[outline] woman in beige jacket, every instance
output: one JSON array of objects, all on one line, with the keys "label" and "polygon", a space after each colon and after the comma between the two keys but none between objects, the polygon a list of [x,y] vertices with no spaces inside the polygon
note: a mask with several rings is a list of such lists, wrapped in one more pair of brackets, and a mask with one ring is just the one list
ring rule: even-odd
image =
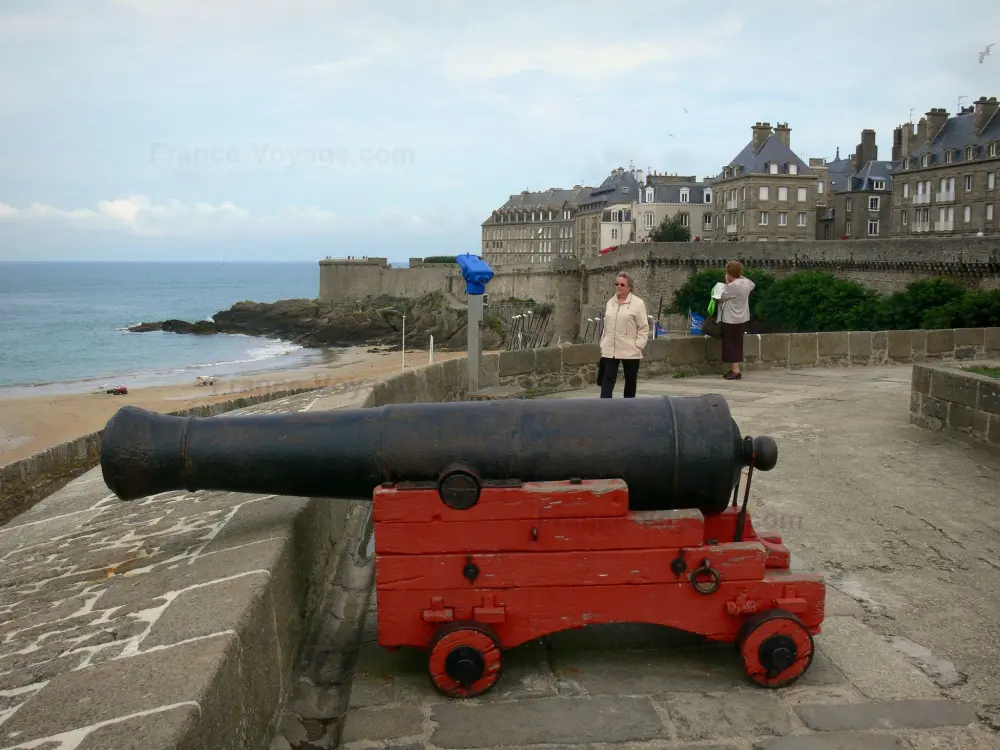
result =
[{"label": "woman in beige jacket", "polygon": [[636,394],[638,370],[644,348],[648,340],[649,326],[644,301],[633,294],[634,283],[630,275],[623,272],[616,277],[616,294],[607,302],[604,319],[604,330],[601,340],[601,358],[598,381],[601,387],[601,398],[612,398],[620,363],[625,375],[624,398],[634,398]]}]

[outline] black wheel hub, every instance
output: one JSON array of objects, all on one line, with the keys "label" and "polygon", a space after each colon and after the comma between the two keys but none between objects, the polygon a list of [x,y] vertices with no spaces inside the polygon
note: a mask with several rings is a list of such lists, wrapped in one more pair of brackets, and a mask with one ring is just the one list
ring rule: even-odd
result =
[{"label": "black wheel hub", "polygon": [[468,646],[461,646],[451,651],[446,660],[445,669],[449,677],[468,689],[476,682],[482,678],[485,671],[485,661],[483,655],[475,648]]},{"label": "black wheel hub", "polygon": [[776,635],[767,639],[761,644],[758,654],[761,664],[768,672],[769,678],[774,678],[794,664],[798,657],[797,645],[793,639],[786,635]]}]

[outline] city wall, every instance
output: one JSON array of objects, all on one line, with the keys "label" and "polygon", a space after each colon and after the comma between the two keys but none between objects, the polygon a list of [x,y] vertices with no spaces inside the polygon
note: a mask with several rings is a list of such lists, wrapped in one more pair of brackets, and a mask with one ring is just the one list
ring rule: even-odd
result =
[{"label": "city wall", "polygon": [[[650,314],[655,314],[661,298],[665,311],[672,304],[674,291],[694,272],[707,268],[721,268],[731,258],[779,277],[803,270],[820,270],[863,283],[882,293],[897,292],[916,279],[939,275],[951,276],[975,288],[1000,289],[1000,238],[928,238],[917,238],[853,241],[655,243],[627,245],[608,255],[581,261],[560,258],[547,265],[500,266],[487,291],[492,299],[520,298],[556,304],[556,331],[564,340],[577,334],[586,318],[601,310],[613,291],[614,276],[621,270],[629,272],[636,280],[636,293],[646,301]],[[456,266],[391,269],[384,262],[325,260],[320,262],[320,298],[325,301],[360,298],[370,295],[418,296],[434,291],[444,291],[464,300],[464,285]]]}]

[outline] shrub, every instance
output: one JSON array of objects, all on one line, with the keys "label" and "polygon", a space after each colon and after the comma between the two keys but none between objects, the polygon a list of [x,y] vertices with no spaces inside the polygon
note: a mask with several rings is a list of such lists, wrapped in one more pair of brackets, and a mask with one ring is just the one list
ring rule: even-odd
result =
[{"label": "shrub", "polygon": [[457,263],[457,256],[431,256],[423,259],[423,263],[436,264],[450,264]]},{"label": "shrub", "polygon": [[846,330],[873,330],[878,323],[879,301],[877,293],[857,282],[844,280],[823,272],[808,271],[794,274],[773,282],[761,298],[758,307],[759,315],[775,326],[790,332],[841,331]]},{"label": "shrub", "polygon": [[960,328],[1000,326],[1000,289],[991,291],[967,291],[961,298],[950,303],[930,310],[925,317],[923,328]]},{"label": "shrub", "polygon": [[902,330],[934,327],[929,324],[933,315],[942,308],[962,300],[967,293],[967,288],[958,282],[942,277],[921,279],[908,285],[904,291],[895,293],[883,299],[880,306],[879,327],[886,330]]}]

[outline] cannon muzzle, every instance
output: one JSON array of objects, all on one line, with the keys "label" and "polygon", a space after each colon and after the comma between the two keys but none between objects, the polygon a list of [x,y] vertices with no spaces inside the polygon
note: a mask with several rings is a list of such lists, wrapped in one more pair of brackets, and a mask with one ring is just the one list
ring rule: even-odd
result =
[{"label": "cannon muzzle", "polygon": [[452,465],[468,466],[482,481],[543,481],[579,479],[623,479],[629,486],[630,507],[637,510],[694,508],[708,514],[724,511],[744,465],[768,472],[777,462],[777,446],[771,438],[743,439],[723,396],[707,396],[601,400],[513,400],[390,405],[377,408],[202,418],[166,416],[127,405],[108,421],[103,434],[101,465],[106,484],[122,500],[134,500],[173,490],[215,490],[323,498],[369,499],[375,487],[383,483],[439,481]]}]

